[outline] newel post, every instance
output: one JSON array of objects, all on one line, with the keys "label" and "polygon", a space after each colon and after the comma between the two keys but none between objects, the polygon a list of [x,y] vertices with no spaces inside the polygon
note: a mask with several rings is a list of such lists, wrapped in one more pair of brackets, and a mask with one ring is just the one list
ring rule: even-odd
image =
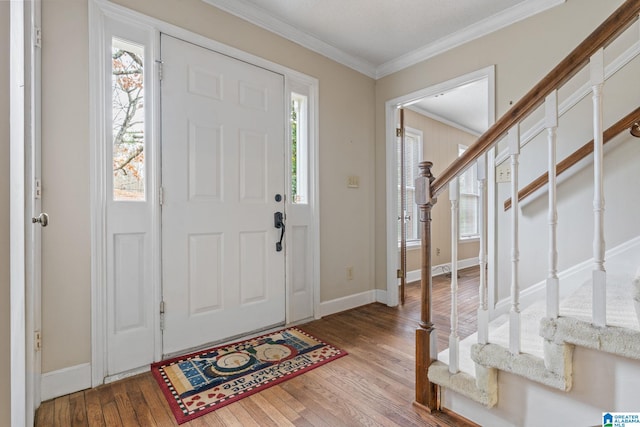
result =
[{"label": "newel post", "polygon": [[419,164],[419,175],[415,181],[415,199],[420,211],[421,243],[422,260],[421,273],[421,315],[420,322],[416,331],[416,403],[425,407],[430,411],[437,410],[437,386],[428,380],[427,373],[429,367],[437,358],[437,345],[436,331],[431,316],[432,273],[431,254],[431,210],[436,201],[431,194],[431,184],[435,178],[431,172],[432,162],[424,161]]}]

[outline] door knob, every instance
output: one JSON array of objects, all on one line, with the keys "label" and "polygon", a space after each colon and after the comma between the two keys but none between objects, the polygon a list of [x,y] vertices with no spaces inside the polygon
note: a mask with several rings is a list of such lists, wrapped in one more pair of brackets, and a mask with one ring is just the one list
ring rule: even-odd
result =
[{"label": "door knob", "polygon": [[40,215],[32,218],[32,223],[41,223],[39,224],[43,227],[45,227],[48,225],[49,219],[49,218],[47,213],[40,213]]}]

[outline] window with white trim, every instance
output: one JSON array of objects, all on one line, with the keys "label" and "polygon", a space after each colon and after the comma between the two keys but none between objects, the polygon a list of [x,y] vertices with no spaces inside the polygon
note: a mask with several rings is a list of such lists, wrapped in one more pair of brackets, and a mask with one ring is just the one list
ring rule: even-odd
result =
[{"label": "window with white trim", "polygon": [[308,149],[308,96],[291,91],[290,129],[291,133],[291,202],[295,204],[308,204],[308,174],[309,170]]},{"label": "window with white trim", "polygon": [[[407,243],[418,241],[421,237],[420,233],[418,208],[415,202],[415,179],[418,175],[419,171],[418,165],[422,159],[422,131],[405,127],[405,173],[406,195],[406,211],[404,215],[407,219],[406,225],[407,229]],[[398,192],[397,207],[398,217],[402,217],[401,196],[401,187],[402,183],[400,167],[401,151],[401,138],[397,138],[398,180]],[[398,222],[398,242],[401,242],[401,233],[400,222]]]},{"label": "window with white trim", "polygon": [[113,36],[111,49],[112,77],[112,131],[113,146],[112,153],[113,185],[113,200],[118,201],[145,201],[145,150],[144,65],[145,57],[143,45]]},{"label": "window with white trim", "polygon": [[[459,233],[460,240],[465,240],[479,238],[479,205],[480,199],[477,176],[477,164],[475,163],[465,171],[459,178]],[[463,145],[458,145],[458,158],[464,153],[468,147]]]}]

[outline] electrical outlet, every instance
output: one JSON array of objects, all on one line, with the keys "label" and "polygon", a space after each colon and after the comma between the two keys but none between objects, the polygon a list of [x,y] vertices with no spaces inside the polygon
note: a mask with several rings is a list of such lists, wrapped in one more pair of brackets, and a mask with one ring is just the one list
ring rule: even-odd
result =
[{"label": "electrical outlet", "polygon": [[440,256],[441,250],[440,248],[436,248],[436,256]]},{"label": "electrical outlet", "polygon": [[353,267],[349,266],[348,268],[347,266],[346,274],[347,280],[353,280]]},{"label": "electrical outlet", "polygon": [[42,347],[42,338],[41,333],[40,331],[36,331],[34,335],[34,345],[35,351],[40,351]]}]

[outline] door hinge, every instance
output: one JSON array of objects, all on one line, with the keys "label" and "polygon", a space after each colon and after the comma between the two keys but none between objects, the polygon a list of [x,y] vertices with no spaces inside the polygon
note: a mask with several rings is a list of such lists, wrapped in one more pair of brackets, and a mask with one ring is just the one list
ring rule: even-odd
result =
[{"label": "door hinge", "polygon": [[404,273],[402,269],[397,269],[397,278],[402,278],[404,277]]},{"label": "door hinge", "polygon": [[159,202],[160,206],[162,206],[164,202],[164,190],[162,186],[160,186],[159,189]]},{"label": "door hinge", "polygon": [[164,330],[165,324],[165,303],[166,302],[162,301],[160,303],[160,329],[163,330]]},{"label": "door hinge", "polygon": [[35,331],[34,336],[34,349],[36,352],[41,351],[42,347],[42,336],[41,331]]},{"label": "door hinge", "polygon": [[162,81],[163,77],[163,61],[161,60],[156,60],[155,62],[157,63],[158,67],[158,76],[160,81]]},{"label": "door hinge", "polygon": [[34,184],[34,198],[37,199],[41,199],[42,195],[42,191],[41,180],[37,178],[36,177]]},{"label": "door hinge", "polygon": [[396,137],[401,137],[403,133],[402,130],[402,128],[396,128]]},{"label": "door hinge", "polygon": [[41,48],[42,42],[42,31],[40,27],[34,27],[34,43],[35,47],[40,48]]}]

